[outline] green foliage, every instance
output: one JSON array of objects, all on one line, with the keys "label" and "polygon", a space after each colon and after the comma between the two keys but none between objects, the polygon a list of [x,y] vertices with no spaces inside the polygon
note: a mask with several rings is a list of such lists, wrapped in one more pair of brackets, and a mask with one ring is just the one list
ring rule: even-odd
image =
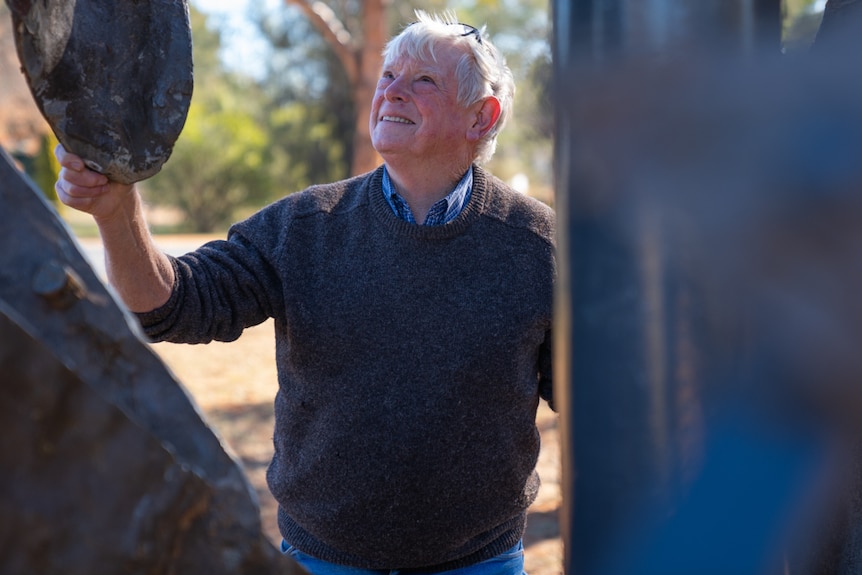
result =
[{"label": "green foliage", "polygon": [[250,204],[259,204],[268,200],[269,180],[267,165],[269,158],[267,134],[254,117],[240,110],[225,108],[220,109],[193,101],[182,137],[176,145],[170,161],[161,172],[149,181],[147,187],[147,198],[153,202],[172,204],[183,212],[189,232],[212,232],[223,228],[231,222],[237,209]]},{"label": "green foliage", "polygon": [[450,4],[457,12],[462,21],[478,26],[487,25],[487,30],[492,40],[505,56],[519,84],[528,80],[529,72],[536,59],[546,57],[549,53],[549,38],[551,25],[549,0],[461,0]]},{"label": "green foliage", "polygon": [[488,167],[505,180],[520,174],[526,175],[531,183],[531,190],[538,188],[549,190],[552,183],[552,142],[553,122],[550,89],[551,72],[550,45],[551,20],[549,0],[462,0],[448,4],[457,11],[460,20],[480,27],[486,25],[488,35],[504,56],[513,72],[517,86],[513,118],[498,138],[497,152]]},{"label": "green foliage", "polygon": [[155,204],[168,205],[178,208],[184,215],[184,231],[211,232],[222,229],[232,222],[238,209],[250,205],[259,205],[271,198],[270,144],[264,121],[257,115],[262,99],[253,86],[243,85],[242,79],[223,70],[218,55],[220,40],[217,32],[206,27],[206,19],[192,7],[191,18],[194,38],[195,92],[184,128],[171,156],[160,173],[142,185],[148,201]]},{"label": "green foliage", "polygon": [[[304,16],[292,6],[285,6],[273,13],[258,15],[260,29],[272,48],[267,64],[267,73],[260,86],[267,93],[268,103],[266,111],[274,156],[278,158],[282,181],[288,190],[301,189],[312,183],[338,180],[348,175],[355,127],[355,114],[351,90],[343,69],[332,50]],[[343,19],[357,18],[355,2],[344,1],[334,8],[339,10]]]},{"label": "green foliage", "polygon": [[816,36],[823,14],[814,10],[815,0],[784,0],[783,9],[783,22],[782,39],[786,52],[800,52],[808,49]]},{"label": "green foliage", "polygon": [[406,24],[415,20],[415,10],[420,9],[432,13],[441,13],[446,10],[452,8],[446,0],[429,0],[425,1],[413,0],[408,1],[394,2],[390,5],[389,11],[390,21],[390,31],[392,35],[397,34]]},{"label": "green foliage", "polygon": [[33,177],[34,181],[48,199],[55,204],[59,204],[59,200],[55,188],[61,167],[54,154],[54,150],[58,143],[56,136],[52,132],[42,136],[40,144],[40,148],[34,162],[34,172]]},{"label": "green foliage", "polygon": [[783,11],[785,15],[785,19],[791,20],[797,17],[802,13],[811,8],[816,2],[816,0],[783,0],[782,5]]},{"label": "green foliage", "polygon": [[319,106],[304,105],[299,102],[290,102],[274,111],[271,117],[270,130],[273,146],[273,153],[279,171],[292,190],[302,189],[312,184],[341,179],[347,175],[346,148],[350,140],[345,140],[336,136],[331,122],[327,121],[325,109]]},{"label": "green foliage", "polygon": [[23,171],[49,201],[59,208],[60,204],[54,187],[59,175],[60,168],[59,164],[54,156],[53,151],[58,142],[54,134],[50,133],[41,136],[39,147],[35,154],[28,154],[11,152],[11,156],[17,161]]},{"label": "green foliage", "polygon": [[22,159],[22,163],[27,174],[49,201],[59,208],[59,201],[54,187],[59,175],[60,167],[53,153],[58,141],[52,132],[41,136],[39,148],[34,156]]}]

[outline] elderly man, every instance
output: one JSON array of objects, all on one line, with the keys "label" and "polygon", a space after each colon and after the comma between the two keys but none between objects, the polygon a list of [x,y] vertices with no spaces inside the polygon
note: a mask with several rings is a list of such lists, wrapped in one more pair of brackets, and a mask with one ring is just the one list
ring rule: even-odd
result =
[{"label": "elderly man", "polygon": [[109,280],[153,339],[187,343],[237,339],[245,328],[274,317],[279,386],[275,402],[274,454],[267,482],[278,503],[283,549],[314,574],[389,572],[522,573],[525,514],[539,487],[535,468],[540,442],[534,419],[540,396],[551,401],[551,329],[554,275],[554,215],[547,206],[515,192],[478,165],[493,154],[497,134],[511,111],[514,88],[511,73],[496,49],[480,31],[446,16],[417,13],[418,19],[389,42],[370,117],[372,140],[386,164],[371,173],[287,196],[231,228],[226,241],[213,241],[178,259],[161,254],[152,244],[137,191],[86,169],[81,159],[58,148],[62,171],[56,188],[63,203],[92,214],[103,238]]}]

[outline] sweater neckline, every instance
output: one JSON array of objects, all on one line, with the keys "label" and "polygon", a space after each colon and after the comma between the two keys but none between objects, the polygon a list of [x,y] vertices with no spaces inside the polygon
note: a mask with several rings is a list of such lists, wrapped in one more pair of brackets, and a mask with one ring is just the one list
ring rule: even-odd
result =
[{"label": "sweater neckline", "polygon": [[382,181],[383,177],[383,165],[373,171],[367,189],[369,203],[374,214],[384,227],[396,234],[422,240],[447,239],[463,233],[479,216],[483,212],[487,195],[487,182],[486,173],[474,163],[472,192],[468,203],[457,217],[449,223],[434,226],[413,224],[403,220],[395,215],[384,197]]}]

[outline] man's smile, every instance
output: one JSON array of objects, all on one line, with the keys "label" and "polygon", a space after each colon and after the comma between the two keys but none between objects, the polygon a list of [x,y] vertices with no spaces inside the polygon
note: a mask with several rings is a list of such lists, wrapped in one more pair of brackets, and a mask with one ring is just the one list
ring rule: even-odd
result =
[{"label": "man's smile", "polygon": [[397,123],[410,124],[414,124],[414,122],[408,119],[400,117],[385,115],[381,117],[381,121],[393,122]]}]

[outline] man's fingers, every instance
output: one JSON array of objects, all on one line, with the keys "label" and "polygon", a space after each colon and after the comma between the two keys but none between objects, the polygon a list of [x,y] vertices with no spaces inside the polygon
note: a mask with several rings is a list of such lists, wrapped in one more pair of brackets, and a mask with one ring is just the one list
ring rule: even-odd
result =
[{"label": "man's fingers", "polygon": [[[79,210],[83,207],[82,203],[82,198],[78,195],[71,192],[73,187],[65,181],[60,178],[55,184],[55,190],[60,201],[64,204]],[[85,198],[83,199],[89,202],[89,198]]]},{"label": "man's fingers", "polygon": [[55,189],[62,200],[69,200],[85,198],[91,198],[100,195],[104,189],[103,187],[94,187],[77,185],[62,177],[62,171],[61,176],[57,181],[55,185]]},{"label": "man's fingers", "polygon": [[108,178],[103,175],[86,168],[79,169],[64,166],[62,167],[58,178],[67,182],[73,186],[77,186],[87,188],[100,188],[108,183]]},{"label": "man's fingers", "polygon": [[105,185],[91,187],[72,184],[67,180],[60,178],[55,184],[55,190],[60,201],[64,204],[74,209],[89,213],[109,195],[111,186]]},{"label": "man's fingers", "polygon": [[80,157],[65,150],[64,146],[58,143],[54,150],[54,154],[61,166],[76,171],[83,171],[85,167],[83,161]]}]

